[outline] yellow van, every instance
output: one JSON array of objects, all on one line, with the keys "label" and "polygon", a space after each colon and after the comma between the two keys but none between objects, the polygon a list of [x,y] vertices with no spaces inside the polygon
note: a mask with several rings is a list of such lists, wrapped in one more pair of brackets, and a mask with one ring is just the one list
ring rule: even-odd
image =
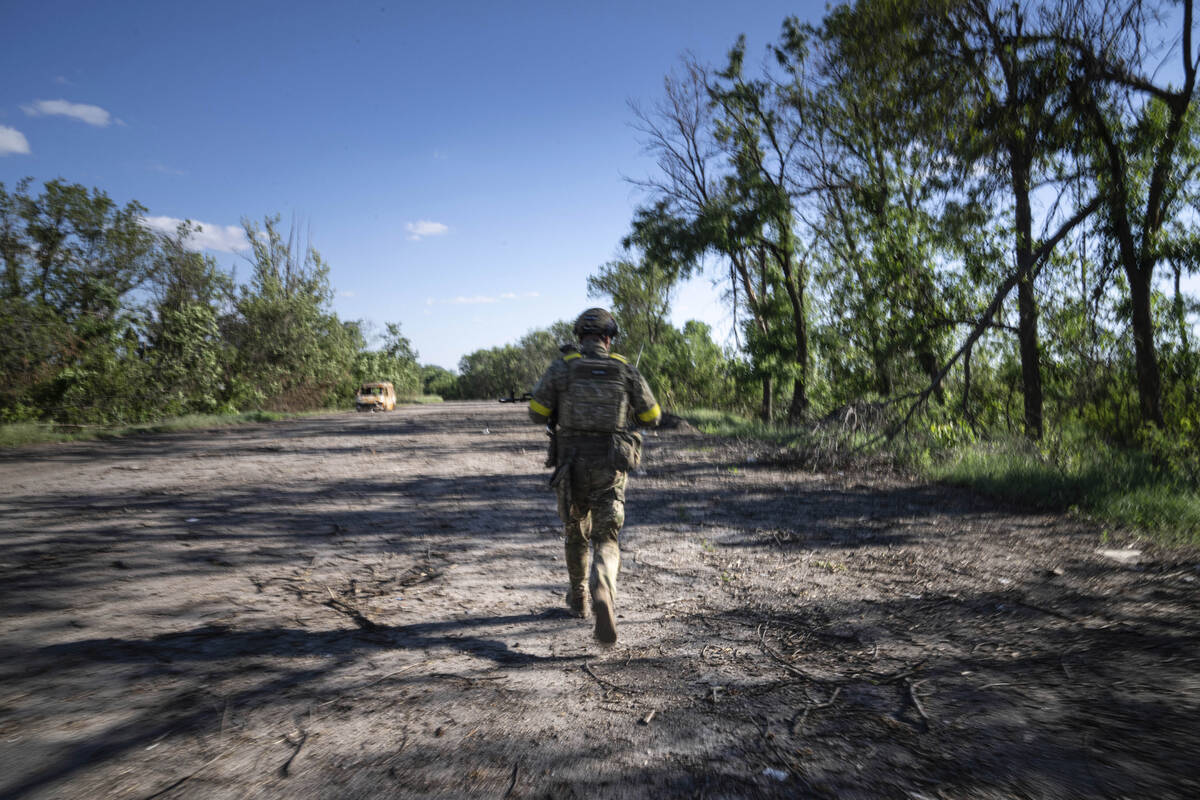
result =
[{"label": "yellow van", "polygon": [[357,411],[393,411],[396,403],[396,397],[393,384],[389,382],[369,382],[361,385],[356,395],[355,402]]}]

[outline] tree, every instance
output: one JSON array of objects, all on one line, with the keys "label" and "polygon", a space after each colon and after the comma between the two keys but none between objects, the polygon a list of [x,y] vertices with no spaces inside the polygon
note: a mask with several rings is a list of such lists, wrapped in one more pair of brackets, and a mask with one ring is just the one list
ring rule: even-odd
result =
[{"label": "tree", "polygon": [[603,264],[597,273],[587,278],[588,296],[595,298],[610,298],[610,309],[619,322],[621,333],[620,342],[626,353],[633,357],[647,348],[653,349],[668,325],[667,318],[678,273],[652,261],[644,256],[638,258],[630,251],[627,257]]},{"label": "tree", "polygon": [[222,363],[228,359],[229,353],[220,331],[219,318],[232,302],[234,291],[233,279],[219,269],[214,260],[188,248],[187,239],[199,227],[185,221],[173,234],[160,236],[157,263],[150,282],[154,311],[147,327],[148,359],[161,413],[165,415],[193,412],[210,413],[219,410],[224,386]]},{"label": "tree", "polygon": [[330,403],[343,394],[353,381],[352,368],[361,343],[330,310],[332,295],[328,280],[329,268],[312,245],[302,242],[294,226],[284,238],[277,217],[267,217],[262,228],[247,220],[243,225],[252,250],[249,260],[252,270],[250,285],[242,287],[235,305],[236,315],[230,320],[225,332],[236,348],[235,372],[227,379],[235,405],[261,405],[282,409],[314,408]]},{"label": "tree", "polygon": [[[716,138],[727,146],[734,169],[725,182],[725,208],[740,236],[757,254],[760,280],[759,305],[763,311],[774,304],[774,311],[766,316],[777,324],[757,327],[758,343],[765,360],[779,360],[779,372],[792,378],[793,392],[787,419],[793,424],[802,421],[808,413],[809,337],[807,298],[809,275],[807,246],[801,253],[798,241],[795,196],[807,192],[795,182],[798,147],[804,133],[803,104],[794,101],[802,91],[806,50],[797,36],[787,58],[778,50],[778,64],[785,69],[784,79],[748,79],[744,74],[745,42],[741,38],[730,52],[728,65],[708,88],[713,103],[720,111]],[[772,297],[786,298],[787,307],[772,302]]]},{"label": "tree", "polygon": [[570,323],[558,321],[548,329],[536,329],[526,334],[517,343],[475,351],[462,357],[459,363],[458,389],[463,398],[497,398],[518,397],[531,390],[552,360],[560,356],[559,345],[573,339]]},{"label": "tree", "polygon": [[0,307],[0,335],[7,344],[2,362],[6,415],[20,417],[33,414],[78,422],[126,421],[146,415],[150,398],[140,357],[140,336],[146,312],[132,300],[135,291],[144,284],[154,263],[155,237],[141,222],[146,209],[134,202],[119,206],[102,191],[56,180],[47,182],[37,197],[29,192],[30,180],[23,180],[11,194],[0,183],[0,256],[4,261],[3,303]]},{"label": "tree", "polygon": [[[772,99],[755,94],[765,90],[765,83],[744,81],[741,74],[744,43],[740,41],[731,52],[729,68],[715,78],[693,60],[684,61],[682,77],[665,79],[665,97],[652,114],[635,107],[648,150],[655,155],[661,175],[637,182],[651,193],[653,203],[636,211],[632,232],[624,244],[638,247],[650,261],[662,266],[672,283],[698,272],[707,254],[724,260],[735,322],[743,309],[750,314],[745,326],[757,376],[763,387],[760,417],[771,420],[775,379],[792,376],[795,388],[790,414],[803,414],[806,407],[805,380],[807,345],[804,318],[779,317],[775,294],[786,297],[803,312],[803,275],[799,269],[780,271],[795,265],[790,226],[790,201],[777,182],[780,160],[791,152],[781,129],[765,150],[759,139],[761,125],[774,125],[778,117],[763,110]],[[782,347],[793,354],[795,366],[789,370],[772,349]],[[793,340],[777,336],[772,328],[781,325],[792,332]]]},{"label": "tree", "polygon": [[444,399],[456,399],[460,397],[457,376],[452,372],[437,365],[424,365],[420,368],[424,394],[438,396]]},{"label": "tree", "polygon": [[1180,211],[1187,184],[1195,180],[1200,164],[1189,157],[1196,134],[1196,80],[1200,48],[1194,49],[1194,0],[1182,0],[1182,25],[1177,54],[1180,67],[1178,84],[1155,76],[1158,55],[1148,45],[1155,14],[1165,4],[1130,0],[1120,14],[1111,14],[1112,8],[1064,3],[1058,16],[1056,41],[1073,55],[1069,68],[1072,105],[1086,122],[1087,148],[1080,155],[1094,159],[1104,211],[1101,231],[1113,244],[1117,262],[1128,282],[1129,317],[1134,347],[1136,380],[1142,420],[1159,427],[1165,426],[1162,402],[1162,381],[1155,340],[1156,328],[1152,305],[1155,273],[1165,254],[1168,225]]},{"label": "tree", "polygon": [[[915,365],[927,379],[936,374],[948,336],[948,291],[939,283],[935,264],[949,261],[941,213],[946,207],[947,183],[941,179],[942,159],[926,142],[931,126],[916,104],[922,93],[912,82],[922,73],[904,58],[912,34],[908,15],[876,3],[864,2],[832,10],[818,30],[806,28],[789,19],[776,55],[796,76],[789,100],[806,122],[795,179],[813,198],[809,228],[814,231],[814,258],[819,264],[818,283],[825,293],[825,330],[820,334],[827,361],[848,385],[835,392],[871,391],[889,399]],[[805,60],[812,61],[812,69],[802,70]]]},{"label": "tree", "polygon": [[[1070,112],[1060,49],[1048,43],[1030,10],[1017,3],[970,0],[960,3],[918,2],[911,19],[920,20],[907,58],[920,66],[905,87],[910,92],[918,82],[916,106],[936,125],[923,127],[924,138],[957,164],[957,181],[974,184],[973,202],[998,203],[1011,212],[1012,262],[1017,274],[1017,336],[1020,359],[1025,434],[1034,440],[1042,438],[1044,398],[1038,324],[1039,302],[1036,293],[1037,277],[1054,252],[1038,245],[1081,223],[1087,216],[1071,215],[1070,202],[1087,205],[1077,161],[1068,156],[1076,119]],[[1036,232],[1035,192],[1048,210],[1042,215],[1040,232]],[[997,177],[970,181],[971,173]]]},{"label": "tree", "polygon": [[386,323],[381,350],[365,351],[365,343],[359,333],[357,338],[362,343],[354,361],[353,382],[355,389],[364,382],[387,381],[393,384],[398,399],[411,399],[424,394],[423,370],[418,363],[418,356],[407,337],[403,336],[400,323]]}]

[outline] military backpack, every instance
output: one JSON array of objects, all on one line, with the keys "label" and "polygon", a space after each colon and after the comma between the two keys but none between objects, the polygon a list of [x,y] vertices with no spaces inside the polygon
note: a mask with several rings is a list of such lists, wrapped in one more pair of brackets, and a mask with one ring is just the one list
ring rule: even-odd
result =
[{"label": "military backpack", "polygon": [[622,364],[619,357],[597,357],[582,355],[568,359],[568,375],[566,395],[562,402],[559,417],[559,426],[580,433],[613,433],[626,430],[628,426],[629,409]]}]

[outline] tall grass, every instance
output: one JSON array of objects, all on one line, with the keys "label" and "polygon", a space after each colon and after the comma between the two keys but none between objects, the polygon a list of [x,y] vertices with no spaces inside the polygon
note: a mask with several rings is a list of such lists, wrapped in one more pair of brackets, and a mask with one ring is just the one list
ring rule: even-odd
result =
[{"label": "tall grass", "polygon": [[[196,414],[170,418],[142,424],[114,426],[88,426],[47,423],[25,422],[0,425],[0,448],[37,444],[111,438],[144,434],[226,427],[252,423],[270,422],[313,415],[326,414],[338,409],[319,409],[311,411],[253,411],[227,415],[207,414]],[[426,395],[399,399],[397,404],[423,404],[444,402],[440,396]]]},{"label": "tall grass", "polygon": [[896,464],[925,479],[970,488],[1001,500],[1040,509],[1083,514],[1103,523],[1133,529],[1165,544],[1200,546],[1200,490],[1193,470],[1152,445],[1144,450],[1111,446],[1083,431],[1060,432],[1038,446],[1021,437],[980,440],[961,425],[935,424],[890,442],[864,432],[817,426],[806,427],[776,426],[718,411],[688,410],[677,413],[702,431],[716,435],[763,440],[795,456],[791,461],[802,468],[871,468],[883,464]]},{"label": "tall grass", "polygon": [[188,415],[149,423],[121,426],[83,426],[25,422],[0,425],[0,447],[12,447],[37,444],[111,438],[149,433],[157,433],[233,426],[252,423],[270,422],[295,417],[300,415],[278,412],[254,411],[230,415]]},{"label": "tall grass", "polygon": [[765,423],[756,419],[749,419],[731,412],[708,409],[683,409],[675,413],[702,432],[726,437],[749,438],[770,441],[785,441],[797,435],[797,430],[790,427]]},{"label": "tall grass", "polygon": [[1144,452],[1113,447],[1097,441],[1080,439],[1039,448],[1023,440],[1013,439],[960,445],[932,455],[924,471],[930,477],[941,482],[973,488],[994,497],[1044,509],[1077,511],[1105,522],[1133,528],[1167,544],[1200,545],[1200,491],[1188,481]]}]

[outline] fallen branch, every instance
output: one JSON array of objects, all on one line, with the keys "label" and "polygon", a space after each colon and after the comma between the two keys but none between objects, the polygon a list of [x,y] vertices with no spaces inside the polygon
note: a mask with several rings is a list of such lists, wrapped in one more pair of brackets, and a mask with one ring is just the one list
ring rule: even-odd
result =
[{"label": "fallen branch", "polygon": [[352,692],[360,691],[371,687],[388,679],[401,674],[415,667],[428,663],[427,659],[421,661],[413,662],[368,683],[341,694],[329,700],[316,704],[318,707],[330,704],[336,702]]},{"label": "fallen branch", "polygon": [[831,707],[836,701],[843,687],[837,686],[828,700],[822,703],[806,706],[803,710],[798,719],[794,720],[791,726],[791,732],[794,736],[799,728],[803,726],[806,721],[808,716],[811,711],[819,710]]},{"label": "fallen branch", "polygon": [[180,778],[171,784],[156,792],[143,798],[143,800],[153,800],[170,792],[195,776],[221,758],[233,751],[236,748],[231,747],[223,751],[190,773]]},{"label": "fallen branch", "polygon": [[694,598],[685,596],[666,601],[648,606],[648,608],[661,608],[665,607],[689,600],[694,599]]},{"label": "fallen branch", "polygon": [[584,661],[582,665],[582,669],[595,680],[603,688],[621,693],[631,694],[636,693],[641,693],[640,690],[625,688],[606,680],[595,673],[591,668],[588,662]]},{"label": "fallen branch", "polygon": [[767,626],[763,625],[760,629],[760,646],[762,650],[780,665],[790,674],[798,678],[815,683],[830,683],[830,681],[812,676],[799,669],[791,664],[769,647],[765,641],[765,637],[767,630]]},{"label": "fallen branch", "polygon": [[[309,736],[308,731],[304,730],[300,732],[300,738],[298,742],[294,743],[294,749],[292,753],[280,768],[280,775],[283,777],[289,777],[289,770],[291,765],[300,752],[302,748]],[[289,738],[286,740],[291,744],[291,739]]]},{"label": "fallen branch", "polygon": [[330,596],[330,600],[324,602],[323,604],[344,615],[349,617],[361,628],[365,630],[376,630],[379,626],[367,617],[356,607],[338,598],[328,586],[325,587]]},{"label": "fallen branch", "polygon": [[861,673],[875,684],[885,684],[907,679],[913,675],[925,665],[925,659],[914,665],[902,669],[892,673],[879,674],[873,673]]},{"label": "fallen branch", "polygon": [[920,700],[916,692],[916,687],[925,681],[923,680],[912,682],[906,679],[905,683],[910,701],[924,722],[927,731],[933,727],[933,723],[926,713]]},{"label": "fallen branch", "polygon": [[890,441],[906,427],[912,418],[927,402],[930,396],[936,391],[958,360],[971,351],[977,341],[990,327],[999,310],[1010,293],[1019,282],[1035,274],[1057,245],[1071,229],[1085,220],[1101,205],[1104,197],[1097,195],[1079,209],[1073,217],[1063,222],[1058,231],[1040,243],[1031,255],[1028,263],[1010,273],[996,289],[991,300],[960,347],[931,379],[929,385],[915,394],[915,400],[901,420],[893,425],[882,434],[859,446],[860,450],[884,437]]},{"label": "fallen branch", "polygon": [[1019,599],[1015,599],[1009,598],[1009,601],[1025,607],[1029,609],[1073,623],[1080,624],[1080,620],[1064,613],[1056,610]]}]

